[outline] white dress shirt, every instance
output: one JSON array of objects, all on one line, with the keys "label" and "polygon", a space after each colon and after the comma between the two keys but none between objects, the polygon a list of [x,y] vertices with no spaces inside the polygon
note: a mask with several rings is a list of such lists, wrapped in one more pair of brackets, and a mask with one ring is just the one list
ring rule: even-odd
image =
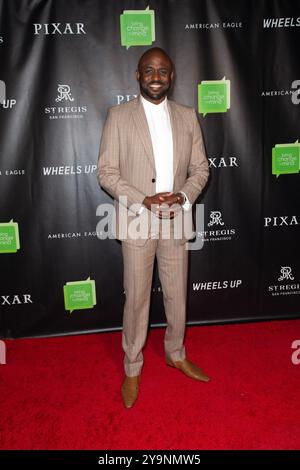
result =
[{"label": "white dress shirt", "polygon": [[172,131],[166,98],[159,104],[154,104],[147,100],[142,95],[141,97],[146,116],[151,137],[155,162],[156,176],[156,193],[165,192],[171,192],[173,189],[173,142]]},{"label": "white dress shirt", "polygon": [[[172,130],[167,102],[167,96],[160,104],[154,104],[147,100],[141,95],[141,99],[144,109],[150,133],[154,155],[156,175],[156,193],[165,192],[172,192],[174,179],[173,170],[173,141]],[[181,206],[185,210],[190,210],[190,204],[185,193],[182,192],[186,202]],[[140,214],[144,208],[142,207],[139,212]]]}]

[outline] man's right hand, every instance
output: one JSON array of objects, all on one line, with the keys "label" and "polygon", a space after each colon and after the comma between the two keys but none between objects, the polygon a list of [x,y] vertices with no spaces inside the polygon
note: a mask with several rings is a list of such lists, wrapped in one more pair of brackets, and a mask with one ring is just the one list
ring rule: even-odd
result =
[{"label": "man's right hand", "polygon": [[143,205],[149,210],[153,210],[151,211],[156,212],[159,210],[159,206],[164,203],[167,198],[173,193],[171,192],[162,192],[156,194],[152,196],[146,196],[143,202]]},{"label": "man's right hand", "polygon": [[178,197],[171,192],[162,192],[156,194],[152,196],[146,196],[142,204],[149,210],[153,212],[160,218],[169,218],[173,219],[175,215],[175,211],[169,211],[169,206],[178,203],[177,201]]}]

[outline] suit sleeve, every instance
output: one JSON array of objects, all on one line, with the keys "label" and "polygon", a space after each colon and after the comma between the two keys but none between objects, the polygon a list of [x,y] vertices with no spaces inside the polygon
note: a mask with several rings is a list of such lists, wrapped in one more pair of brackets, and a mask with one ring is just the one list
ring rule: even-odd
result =
[{"label": "suit sleeve", "polygon": [[209,174],[209,169],[204,146],[201,129],[194,109],[192,118],[193,122],[193,139],[191,156],[189,165],[188,170],[188,177],[184,185],[180,191],[185,194],[190,204],[193,204],[205,186],[207,182]]},{"label": "suit sleeve", "polygon": [[[104,126],[101,139],[97,171],[98,182],[114,199],[119,200],[121,196],[127,196],[127,204],[128,209],[132,204],[142,204],[145,197],[144,194],[121,177],[120,168],[120,143],[118,123],[118,114],[112,108],[108,110],[108,114]],[[119,201],[123,204],[123,199]]]}]

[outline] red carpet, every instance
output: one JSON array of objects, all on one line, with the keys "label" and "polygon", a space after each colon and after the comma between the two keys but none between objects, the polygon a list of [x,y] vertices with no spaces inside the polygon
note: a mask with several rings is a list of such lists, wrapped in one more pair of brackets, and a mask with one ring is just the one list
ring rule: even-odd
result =
[{"label": "red carpet", "polygon": [[122,407],[119,390],[123,377],[120,333],[84,335],[44,339],[7,340],[7,365],[0,365],[0,392],[1,400],[0,449],[235,449],[300,449],[300,367],[291,362],[291,343],[300,337],[300,320],[250,324],[188,328],[186,342],[189,357],[214,378],[207,384],[193,381],[178,371],[164,365],[163,330],[151,330],[144,355],[145,359],[139,398],[134,408],[129,411]]}]

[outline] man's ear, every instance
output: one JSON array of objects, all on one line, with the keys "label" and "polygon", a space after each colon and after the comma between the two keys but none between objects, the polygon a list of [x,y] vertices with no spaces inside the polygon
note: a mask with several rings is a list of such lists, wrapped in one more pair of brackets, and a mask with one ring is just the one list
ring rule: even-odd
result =
[{"label": "man's ear", "polygon": [[138,70],[136,70],[136,78],[138,82],[140,78],[140,74]]}]

